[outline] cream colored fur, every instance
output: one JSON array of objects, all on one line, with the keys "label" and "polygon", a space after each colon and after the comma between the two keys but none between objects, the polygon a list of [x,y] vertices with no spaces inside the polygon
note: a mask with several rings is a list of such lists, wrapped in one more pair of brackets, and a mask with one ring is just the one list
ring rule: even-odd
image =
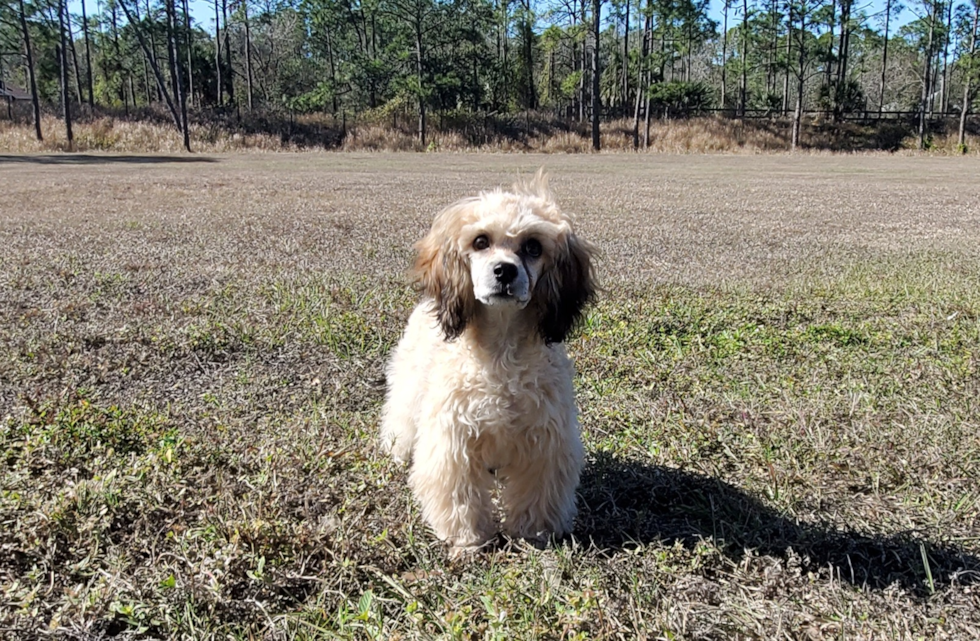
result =
[{"label": "cream colored fur", "polygon": [[[570,533],[576,512],[575,495],[584,458],[572,388],[573,368],[561,342],[595,293],[590,247],[574,235],[569,217],[559,212],[540,172],[535,181],[506,192],[497,190],[455,204],[438,215],[428,236],[418,244],[416,274],[426,296],[413,312],[387,369],[388,391],[382,421],[382,441],[397,459],[411,463],[410,483],[425,518],[438,537],[459,548],[477,548],[496,536],[491,490],[499,482],[503,530],[512,536],[539,540]],[[499,283],[491,271],[500,263],[512,263],[517,271],[512,286]],[[481,234],[491,242],[488,248],[477,250]]]}]

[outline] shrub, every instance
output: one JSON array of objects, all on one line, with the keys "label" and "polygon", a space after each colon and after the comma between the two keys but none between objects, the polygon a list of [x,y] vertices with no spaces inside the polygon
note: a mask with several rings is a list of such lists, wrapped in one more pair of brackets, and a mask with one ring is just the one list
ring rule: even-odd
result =
[{"label": "shrub", "polygon": [[665,117],[680,117],[684,118],[701,113],[712,105],[710,88],[705,84],[698,82],[671,81],[664,83],[658,83],[651,86],[648,95],[651,100],[651,106],[655,111],[663,113]]}]

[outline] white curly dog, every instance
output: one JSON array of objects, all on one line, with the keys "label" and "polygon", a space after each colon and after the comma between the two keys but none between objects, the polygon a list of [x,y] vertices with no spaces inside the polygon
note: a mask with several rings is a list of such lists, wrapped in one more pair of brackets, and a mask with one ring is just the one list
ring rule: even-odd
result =
[{"label": "white curly dog", "polygon": [[411,462],[410,482],[426,520],[440,537],[459,551],[478,548],[496,536],[491,490],[498,481],[503,530],[510,536],[540,541],[570,533],[576,511],[575,494],[583,464],[583,452],[572,387],[573,368],[562,343],[596,293],[591,246],[575,235],[570,217],[558,210],[542,171],[529,183],[519,183],[510,191],[496,190],[457,202],[437,215],[427,236],[417,244],[416,277],[424,294],[387,366],[388,390],[381,429],[383,442],[398,461]]}]

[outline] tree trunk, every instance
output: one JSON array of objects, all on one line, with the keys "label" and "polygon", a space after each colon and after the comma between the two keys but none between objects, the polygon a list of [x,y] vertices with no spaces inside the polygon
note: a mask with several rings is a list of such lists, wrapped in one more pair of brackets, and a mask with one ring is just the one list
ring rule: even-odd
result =
[{"label": "tree trunk", "polygon": [[827,52],[827,56],[825,68],[825,83],[829,88],[832,84],[833,64],[834,38],[834,30],[837,20],[836,16],[837,4],[837,0],[831,0],[830,8],[831,8],[828,25],[828,35],[830,40]]},{"label": "tree trunk", "polygon": [[[555,66],[556,62],[555,53],[555,46],[551,46],[548,53],[547,79],[549,96],[554,96],[558,93],[555,81]],[[561,118],[563,105],[561,99],[554,100],[555,108],[555,118]],[[473,73],[475,79],[477,76],[477,64],[475,56],[473,61],[474,67]]]},{"label": "tree trunk", "polygon": [[807,32],[806,13],[800,11],[800,17],[801,23],[799,29],[800,38],[798,55],[798,82],[796,100],[792,130],[791,149],[795,151],[798,147],[800,143],[803,108],[804,93],[806,76],[806,56],[805,39]]},{"label": "tree trunk", "polygon": [[421,19],[420,15],[415,26],[416,46],[416,70],[418,86],[418,134],[421,145],[425,148],[427,140],[427,127],[425,98],[423,88],[424,77],[423,54],[423,37]]},{"label": "tree trunk", "polygon": [[970,36],[969,56],[971,64],[968,68],[964,82],[963,103],[961,109],[958,133],[958,143],[962,148],[965,144],[965,136],[966,122],[972,98],[971,85],[972,77],[976,70],[970,68],[975,62],[975,58],[977,50],[977,33],[980,20],[980,0],[974,0],[974,7],[975,7]]},{"label": "tree trunk", "polygon": [[727,107],[727,103],[726,91],[727,87],[727,69],[728,13],[730,4],[730,0],[723,0],[723,11],[722,58],[720,103],[723,110]]},{"label": "tree trunk", "polygon": [[227,0],[221,0],[222,4],[222,21],[225,26],[224,37],[224,48],[226,60],[226,76],[228,101],[233,104],[235,102],[234,85],[234,77],[233,62],[230,41],[230,35],[228,27]]},{"label": "tree trunk", "polygon": [[[376,11],[372,11],[371,16],[371,62],[377,62],[377,30]],[[376,81],[372,75],[369,88],[369,108],[374,109],[378,106]],[[476,56],[473,59],[473,77],[475,86],[479,86],[479,79]],[[473,111],[478,111],[479,107],[478,100],[474,94],[473,101]]]},{"label": "tree trunk", "polygon": [[631,0],[626,0],[626,11],[624,20],[625,26],[623,44],[622,94],[622,110],[625,114],[628,108],[629,98],[629,42],[630,14]]},{"label": "tree trunk", "polygon": [[[634,111],[633,134],[633,147],[635,151],[639,146],[639,121],[641,104],[646,92],[646,80],[648,76],[648,59],[651,17],[648,13],[644,18],[639,65],[638,66],[636,99]],[[653,0],[648,0],[648,5]]]},{"label": "tree trunk", "polygon": [[638,75],[637,89],[635,99],[633,119],[632,138],[633,150],[636,151],[639,147],[639,121],[640,107],[642,96],[643,85],[642,78],[643,75],[641,70]]},{"label": "tree trunk", "polygon": [[878,113],[880,118],[883,112],[886,83],[888,43],[890,20],[890,16],[893,0],[886,0],[884,33],[881,76],[880,81],[880,87],[879,106]]},{"label": "tree trunk", "polygon": [[219,0],[214,0],[215,18],[215,53],[216,87],[216,102],[218,106],[222,106],[224,93],[221,64],[221,28]]},{"label": "tree trunk", "polygon": [[932,0],[932,4],[930,16],[928,37],[923,70],[923,78],[919,113],[918,136],[918,146],[920,150],[925,149],[926,125],[927,112],[930,95],[931,70],[932,64],[932,51],[936,12],[939,0]]},{"label": "tree trunk", "polygon": [[193,79],[194,75],[193,66],[193,33],[191,26],[188,3],[188,0],[183,0],[184,25],[186,36],[187,60],[187,69],[186,67],[188,89],[187,93],[190,97],[191,103],[194,104],[195,96]]},{"label": "tree trunk", "polygon": [[787,24],[786,47],[786,66],[784,76],[781,110],[781,112],[784,117],[788,114],[789,100],[789,80],[791,69],[792,53],[793,17],[791,4],[787,9]]},{"label": "tree trunk", "polygon": [[498,54],[501,58],[502,62],[501,67],[500,88],[499,94],[502,98],[502,102],[505,106],[508,101],[508,97],[510,85],[509,80],[509,0],[503,0],[499,2],[501,14],[497,32]]},{"label": "tree trunk", "polygon": [[247,90],[247,104],[250,112],[253,108],[253,78],[252,69],[250,28],[248,12],[248,0],[243,0],[242,4],[243,8],[243,14],[246,40],[245,45],[246,72]]},{"label": "tree trunk", "polygon": [[690,24],[689,23],[686,30],[687,42],[687,58],[685,64],[685,82],[691,82],[692,53],[693,49],[693,36]]},{"label": "tree trunk", "polygon": [[796,104],[792,126],[792,130],[791,149],[795,151],[799,145],[801,128],[802,114],[803,91],[802,90],[803,83],[801,81],[798,88]]},{"label": "tree trunk", "polygon": [[[571,118],[580,118],[580,90],[578,89],[570,95],[570,101],[569,110]],[[571,69],[573,73],[578,69],[580,58],[578,51],[578,43],[574,35],[571,39],[570,52],[570,61]],[[572,0],[572,5],[571,17],[573,24],[577,17],[575,0]]]},{"label": "tree trunk", "polygon": [[834,95],[834,117],[836,122],[842,120],[845,107],[844,102],[847,90],[847,66],[849,51],[849,38],[850,32],[849,25],[852,0],[840,0],[841,13],[840,20],[840,35],[838,47],[838,63]]},{"label": "tree trunk", "polygon": [[[159,87],[150,82],[149,67],[149,59],[150,61],[149,55],[144,49],[144,56],[142,57],[142,61],[144,89],[146,103],[147,107],[153,103],[153,95],[151,92],[151,88],[156,89],[156,93],[159,98],[160,92]],[[134,100],[134,107],[135,105],[135,98]]]},{"label": "tree trunk", "polygon": [[739,92],[739,117],[744,118],[746,113],[747,93],[747,58],[748,36],[748,0],[743,0],[743,15],[741,41],[741,70]]},{"label": "tree trunk", "polygon": [[593,46],[591,71],[592,75],[591,100],[591,113],[592,147],[594,151],[599,151],[601,146],[600,133],[600,113],[601,109],[600,96],[600,53],[599,49],[600,29],[600,16],[601,0],[593,0],[592,4],[593,18],[593,24],[592,33],[594,41]]},{"label": "tree trunk", "polygon": [[60,69],[60,83],[62,103],[66,130],[66,135],[69,150],[73,150],[73,137],[70,100],[69,95],[69,90],[67,50],[65,27],[66,0],[58,0],[59,38],[58,54]]},{"label": "tree trunk", "polygon": [[92,62],[88,22],[85,0],[81,0],[82,22],[87,74],[87,88],[90,108],[94,110],[93,72],[92,74]]},{"label": "tree trunk", "polygon": [[109,38],[105,31],[104,15],[102,6],[100,1],[97,1],[97,31],[101,45],[99,60],[107,95],[111,84],[111,80],[112,74],[110,69],[109,58],[107,53]]},{"label": "tree trunk", "polygon": [[644,130],[644,137],[643,146],[644,150],[649,149],[650,113],[650,99],[649,94],[652,82],[652,70],[650,69],[649,56],[652,50],[653,43],[652,24],[652,4],[653,0],[647,0],[648,15],[646,20],[645,49],[644,83],[642,92],[643,96]]},{"label": "tree trunk", "polygon": [[165,0],[170,39],[169,46],[170,57],[175,79],[174,92],[180,107],[180,123],[183,136],[183,144],[185,149],[190,152],[189,130],[187,112],[187,98],[183,86],[182,62],[179,54],[178,41],[179,24],[178,20],[175,0]]},{"label": "tree trunk", "polygon": [[660,47],[660,57],[659,74],[656,78],[657,82],[662,82],[667,78],[666,74],[667,64],[667,57],[666,30],[661,28]]},{"label": "tree trunk", "polygon": [[775,62],[776,53],[778,48],[778,30],[776,0],[771,0],[769,9],[770,17],[769,25],[771,36],[767,49],[766,78],[767,111],[769,108],[769,98],[775,90],[776,83]]},{"label": "tree trunk", "polygon": [[645,151],[649,148],[650,140],[651,108],[651,101],[649,95],[649,91],[652,81],[651,75],[648,72],[647,77],[647,94],[644,100],[644,138],[643,147]]},{"label": "tree trunk", "polygon": [[948,56],[952,27],[953,2],[951,1],[947,9],[947,16],[946,31],[943,50],[942,73],[942,89],[940,99],[941,111],[944,117],[948,110],[949,85],[948,68]]},{"label": "tree trunk", "polygon": [[36,139],[39,141],[43,141],[40,118],[40,106],[34,66],[34,61],[29,31],[26,19],[24,0],[19,0],[19,18],[23,37],[28,70],[28,74],[32,100],[33,115]]},{"label": "tree trunk", "polygon": [[[326,49],[328,65],[330,72],[330,77],[332,86],[336,87],[336,71],[335,60],[330,29],[326,29]],[[335,117],[338,110],[338,99],[335,91],[331,91],[332,113]]]}]

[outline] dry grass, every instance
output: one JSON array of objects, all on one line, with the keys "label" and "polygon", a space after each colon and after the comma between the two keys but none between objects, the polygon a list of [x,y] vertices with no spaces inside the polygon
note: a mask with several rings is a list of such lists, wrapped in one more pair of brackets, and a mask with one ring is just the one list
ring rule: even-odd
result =
[{"label": "dry grass", "polygon": [[[585,123],[575,123],[571,129],[538,115],[527,121],[518,116],[485,122],[475,116],[431,123],[427,145],[422,145],[415,134],[412,115],[404,115],[397,124],[370,114],[359,121],[341,122],[324,116],[303,116],[289,120],[273,114],[258,114],[244,120],[205,120],[192,126],[191,143],[195,152],[212,153],[316,150],[335,149],[347,151],[463,151],[557,153],[591,153],[591,135]],[[789,151],[790,131],[788,120],[736,120],[714,116],[688,120],[652,121],[647,153],[694,153],[757,154]],[[182,138],[160,113],[144,112],[139,120],[104,116],[84,119],[74,125],[75,152],[106,151],[118,153],[176,153],[182,151]],[[877,127],[813,122],[804,127],[802,152],[813,153],[841,151],[921,153],[911,127],[886,122]],[[0,120],[0,152],[35,153],[68,150],[63,122],[46,115],[42,123],[44,142],[36,141],[32,125]],[[632,120],[621,120],[602,124],[602,149],[607,152],[633,152]],[[929,155],[962,155],[956,144],[956,134],[942,131],[930,137]],[[971,132],[966,142],[970,155],[980,153],[980,138]],[[642,148],[643,126],[641,122],[639,137]]]},{"label": "dry grass", "polygon": [[[172,125],[148,119],[133,121],[108,117],[99,118],[73,123],[74,140],[72,149],[77,152],[108,151],[119,153],[177,153],[183,150],[182,138]],[[252,151],[283,151],[292,148],[275,135],[262,133],[245,134],[214,126],[192,125],[192,149],[209,153]],[[51,116],[43,116],[42,121],[43,142],[36,140],[33,126],[0,121],[0,150],[13,153],[65,152],[69,149],[63,122]]]},{"label": "dry grass", "polygon": [[[3,638],[331,639],[336,638],[957,638],[973,638],[980,627],[980,447],[978,417],[980,321],[977,163],[975,158],[421,155],[100,156],[0,156],[5,196],[0,232],[0,632]],[[574,537],[542,551],[507,542],[475,559],[453,562],[424,526],[406,488],[405,471],[378,454],[375,437],[383,387],[383,363],[415,299],[403,278],[413,242],[439,206],[531,170],[547,163],[559,198],[603,252],[604,296],[570,346],[579,372],[577,383],[589,460]]]}]

